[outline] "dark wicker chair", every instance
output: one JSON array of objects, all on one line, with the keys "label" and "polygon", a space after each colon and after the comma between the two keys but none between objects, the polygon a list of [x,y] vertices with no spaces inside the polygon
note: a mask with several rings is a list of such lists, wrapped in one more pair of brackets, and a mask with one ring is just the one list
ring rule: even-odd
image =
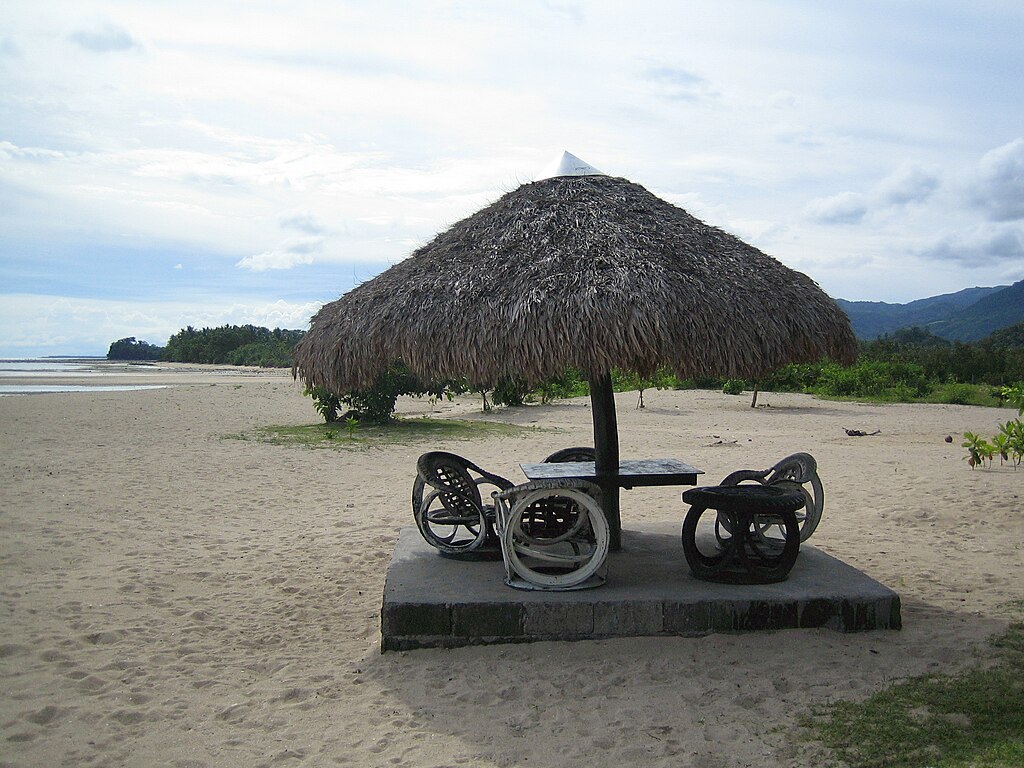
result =
[{"label": "dark wicker chair", "polygon": [[486,471],[466,459],[451,453],[435,451],[422,454],[417,463],[417,476],[413,486],[412,499],[413,514],[420,533],[427,542],[445,554],[466,554],[478,550],[486,544],[498,545],[494,530],[494,508],[492,504],[485,504],[479,488],[483,485],[490,485],[502,491],[513,487],[513,483],[502,477]]},{"label": "dark wicker chair", "polygon": [[[745,482],[755,482],[762,485],[773,486],[786,490],[793,490],[801,492],[805,499],[805,506],[796,513],[800,529],[800,542],[806,541],[813,534],[822,516],[824,501],[824,490],[817,472],[816,461],[810,454],[801,452],[787,456],[768,469],[764,470],[741,470],[731,473],[722,481],[721,486],[735,485]],[[758,527],[762,536],[766,535],[773,525],[767,523]]]},{"label": "dark wicker chair", "polygon": [[571,447],[558,450],[544,459],[542,463],[586,462],[591,461],[596,461],[596,452],[594,448],[586,447]]}]

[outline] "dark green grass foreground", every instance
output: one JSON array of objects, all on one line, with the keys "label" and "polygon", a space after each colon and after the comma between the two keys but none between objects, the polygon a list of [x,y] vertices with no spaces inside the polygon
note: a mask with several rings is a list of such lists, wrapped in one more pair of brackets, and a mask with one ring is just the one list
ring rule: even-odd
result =
[{"label": "dark green grass foreground", "polygon": [[1021,768],[1024,764],[1024,623],[1018,623],[993,641],[995,660],[991,667],[969,669],[953,676],[925,676],[904,681],[861,702],[843,702],[833,705],[805,725],[852,768],[887,767],[913,768]]}]

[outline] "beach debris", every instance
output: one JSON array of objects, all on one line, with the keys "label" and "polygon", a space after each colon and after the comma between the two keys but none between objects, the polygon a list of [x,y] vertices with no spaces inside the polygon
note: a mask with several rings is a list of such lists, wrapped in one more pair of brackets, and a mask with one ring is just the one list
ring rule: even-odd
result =
[{"label": "beach debris", "polygon": [[947,435],[943,440],[947,443],[951,443],[953,442],[953,438],[951,435]]},{"label": "beach debris", "polygon": [[710,443],[706,444],[706,447],[718,446],[719,445],[735,445],[738,443],[737,439],[724,439],[717,435],[711,435],[711,437],[715,439],[715,442]]},{"label": "beach debris", "polygon": [[853,429],[848,429],[844,428],[844,430],[848,436],[853,436],[857,437],[862,436],[872,436],[880,434],[880,430],[876,430],[873,432],[866,432],[861,430]]}]

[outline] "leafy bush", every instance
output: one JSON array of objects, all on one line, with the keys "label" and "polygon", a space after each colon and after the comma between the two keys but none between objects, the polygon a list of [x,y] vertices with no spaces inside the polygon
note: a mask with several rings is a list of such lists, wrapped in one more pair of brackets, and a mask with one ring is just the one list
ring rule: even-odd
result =
[{"label": "leafy bush", "polygon": [[984,385],[976,385],[956,383],[936,384],[922,399],[928,402],[962,405],[995,406],[999,404],[998,398],[993,396],[990,388]]},{"label": "leafy bush", "polygon": [[964,432],[964,440],[961,444],[968,452],[968,456],[965,458],[972,469],[982,464],[987,457],[990,463],[995,451],[995,447],[987,442],[984,438],[971,432]]},{"label": "leafy bush", "polygon": [[809,392],[818,384],[821,378],[823,368],[827,365],[827,361],[813,363],[790,364],[782,367],[761,381],[761,388],[768,391],[791,392]]},{"label": "leafy bush", "polygon": [[1019,382],[1012,386],[1002,387],[1000,391],[1000,397],[1013,407],[1018,408],[1018,414],[1024,417],[1024,382]]},{"label": "leafy bush", "polygon": [[671,387],[677,390],[689,390],[698,389],[715,390],[724,387],[726,379],[719,377],[697,377],[685,379],[675,379]]},{"label": "leafy bush", "polygon": [[995,436],[993,441],[1000,454],[1002,460],[1012,460],[1015,470],[1024,459],[1024,422],[1018,419],[1000,425],[1000,434]]},{"label": "leafy bush", "polygon": [[538,385],[533,392],[539,399],[542,404],[554,401],[552,400],[584,396],[589,394],[589,384],[580,370],[569,368],[562,375],[554,377]]},{"label": "leafy bush", "polygon": [[350,415],[362,422],[385,423],[392,418],[398,397],[405,394],[418,394],[421,388],[417,379],[404,364],[395,363],[379,375],[373,387],[368,389],[350,391],[339,395],[341,401],[352,409]]},{"label": "leafy bush", "polygon": [[335,393],[323,387],[316,387],[306,390],[305,395],[313,397],[315,407],[328,422],[339,420],[338,412],[344,404],[350,409],[342,415],[347,424],[351,418],[360,423],[382,424],[392,420],[398,397],[403,395],[443,397],[468,391],[465,382],[461,380],[423,383],[399,360],[380,374],[372,388]]},{"label": "leafy bush", "polygon": [[900,361],[884,361],[861,358],[853,366],[843,367],[834,363],[828,363],[822,367],[818,383],[811,388],[817,394],[836,397],[888,397],[892,399],[924,396],[930,391],[930,384],[921,365]]},{"label": "leafy bush", "polygon": [[527,396],[531,391],[531,389],[522,377],[514,376],[499,381],[493,390],[491,400],[496,405],[519,406],[523,405]]},{"label": "leafy bush", "polygon": [[315,387],[310,389],[305,389],[304,394],[313,398],[315,408],[328,424],[339,421],[339,411],[341,404],[340,400],[336,394],[324,387]]},{"label": "leafy bush", "polygon": [[987,460],[991,466],[994,456],[999,455],[1001,464],[1011,461],[1015,470],[1024,459],[1024,422],[1018,419],[999,425],[1000,433],[994,436],[991,443],[979,435],[969,432],[964,432],[964,441],[960,444],[969,451],[966,459],[972,469]]},{"label": "leafy bush", "polygon": [[733,395],[738,395],[742,394],[745,384],[743,380],[733,379],[727,379],[724,384],[722,390],[724,394]]}]

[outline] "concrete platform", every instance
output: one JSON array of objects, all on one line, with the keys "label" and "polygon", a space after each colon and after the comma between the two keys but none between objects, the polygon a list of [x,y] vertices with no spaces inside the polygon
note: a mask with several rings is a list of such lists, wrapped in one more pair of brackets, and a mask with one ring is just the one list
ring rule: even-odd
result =
[{"label": "concrete platform", "polygon": [[678,526],[663,525],[642,530],[623,530],[623,551],[609,555],[608,582],[600,588],[570,592],[541,592],[516,590],[504,585],[504,567],[498,554],[493,559],[469,561],[443,557],[423,541],[415,527],[402,530],[386,577],[382,609],[382,651],[478,644],[664,635],[699,636],[719,632],[825,627],[844,632],[901,628],[900,596],[850,566],[805,543],[787,581],[769,585],[732,585],[705,582],[692,578],[683,555]]}]

